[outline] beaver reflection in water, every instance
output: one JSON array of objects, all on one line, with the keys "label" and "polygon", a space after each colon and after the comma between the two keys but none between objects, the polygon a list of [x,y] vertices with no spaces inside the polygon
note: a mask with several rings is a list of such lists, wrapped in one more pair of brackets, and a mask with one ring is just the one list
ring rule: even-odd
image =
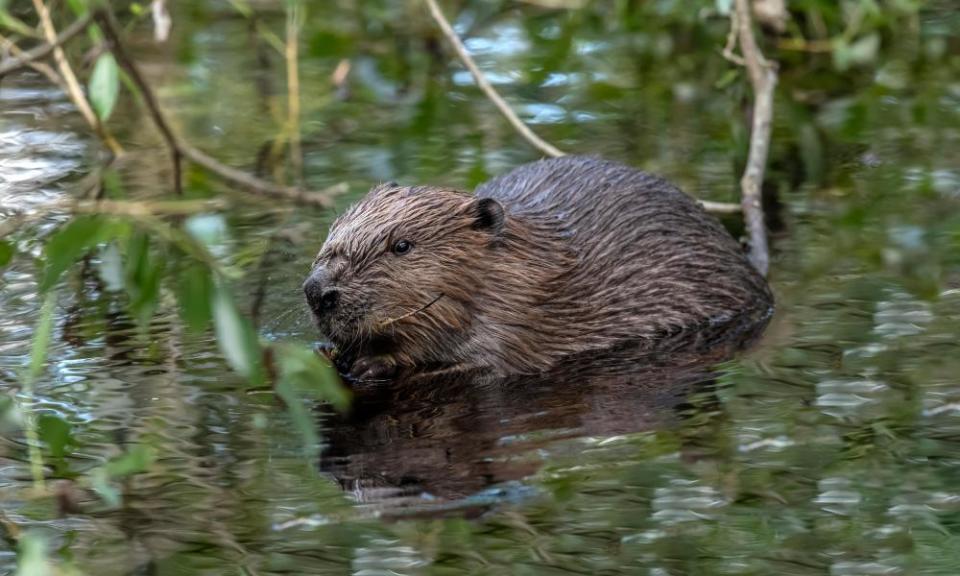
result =
[{"label": "beaver reflection in water", "polygon": [[772,313],[772,297],[766,282],[750,265],[737,242],[697,202],[663,179],[616,163],[594,158],[570,156],[531,163],[481,185],[474,195],[440,187],[380,185],[336,220],[303,288],[321,332],[335,345],[340,366],[357,379],[392,377],[400,370],[424,371],[478,369],[500,375],[541,373],[576,355],[589,356],[628,344],[654,354],[692,345],[739,344],[762,330]]}]

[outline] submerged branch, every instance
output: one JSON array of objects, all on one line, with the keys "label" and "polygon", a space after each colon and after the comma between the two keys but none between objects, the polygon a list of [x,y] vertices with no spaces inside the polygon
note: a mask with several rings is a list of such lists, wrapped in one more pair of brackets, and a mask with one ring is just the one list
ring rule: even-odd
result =
[{"label": "submerged branch", "polygon": [[562,151],[542,139],[533,132],[516,114],[497,92],[482,73],[440,9],[435,0],[425,0],[433,18],[456,52],[461,61],[471,74],[479,87],[520,135],[536,148],[551,157],[559,157],[565,155]]}]

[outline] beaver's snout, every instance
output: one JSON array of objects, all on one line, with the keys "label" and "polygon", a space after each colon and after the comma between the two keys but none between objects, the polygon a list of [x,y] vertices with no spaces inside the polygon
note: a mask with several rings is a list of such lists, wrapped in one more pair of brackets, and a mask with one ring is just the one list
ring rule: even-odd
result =
[{"label": "beaver's snout", "polygon": [[336,287],[331,285],[329,274],[323,266],[318,266],[311,273],[303,285],[303,289],[309,306],[318,319],[326,316],[330,314],[336,309],[340,296],[339,291]]}]

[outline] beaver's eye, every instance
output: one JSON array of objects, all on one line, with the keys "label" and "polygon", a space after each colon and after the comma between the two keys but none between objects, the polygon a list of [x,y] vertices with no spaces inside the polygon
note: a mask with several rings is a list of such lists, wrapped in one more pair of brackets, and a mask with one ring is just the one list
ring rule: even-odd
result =
[{"label": "beaver's eye", "polygon": [[395,255],[402,255],[408,253],[412,248],[412,243],[406,240],[400,240],[395,243],[392,249]]}]

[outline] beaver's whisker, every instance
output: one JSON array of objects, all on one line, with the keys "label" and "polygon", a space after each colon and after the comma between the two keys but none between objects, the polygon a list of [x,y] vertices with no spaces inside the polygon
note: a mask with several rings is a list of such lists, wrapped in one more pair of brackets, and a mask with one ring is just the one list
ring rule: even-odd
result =
[{"label": "beaver's whisker", "polygon": [[441,293],[428,303],[421,307],[397,317],[385,320],[377,324],[377,330],[382,329],[395,323],[420,313],[427,309],[442,298],[444,294]]},{"label": "beaver's whisker", "polygon": [[292,308],[275,316],[275,317],[268,321],[269,326],[274,326],[281,321],[287,318],[292,314],[301,310],[297,308]]}]

